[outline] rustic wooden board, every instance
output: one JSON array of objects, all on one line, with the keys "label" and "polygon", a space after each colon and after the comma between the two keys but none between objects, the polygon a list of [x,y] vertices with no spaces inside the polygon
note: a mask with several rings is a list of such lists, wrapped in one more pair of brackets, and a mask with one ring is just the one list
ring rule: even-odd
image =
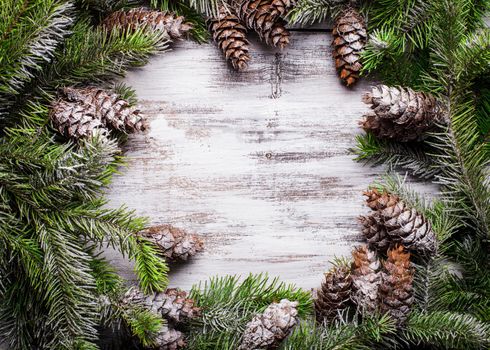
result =
[{"label": "rustic wooden board", "polygon": [[[366,108],[360,101],[362,92],[368,87],[368,82],[361,82],[355,89],[348,89],[339,84],[331,58],[330,33],[293,32],[290,48],[282,52],[271,50],[254,41],[252,45],[253,62],[246,73],[235,73],[226,65],[216,46],[183,42],[176,45],[173,52],[153,59],[147,66],[128,75],[126,82],[135,88],[151,121],[151,132],[130,137],[126,149],[129,165],[108,190],[111,206],[127,205],[140,215],[149,217],[153,224],[170,223],[203,236],[207,249],[190,263],[172,268],[171,285],[187,289],[193,284],[214,275],[265,272],[307,288],[318,286],[333,256],[347,255],[359,239],[359,228],[355,217],[367,211],[363,204],[362,191],[383,172],[380,168],[365,167],[353,161],[349,151],[359,130],[357,122]],[[113,253],[107,253],[127,278],[133,278],[130,264]]]}]

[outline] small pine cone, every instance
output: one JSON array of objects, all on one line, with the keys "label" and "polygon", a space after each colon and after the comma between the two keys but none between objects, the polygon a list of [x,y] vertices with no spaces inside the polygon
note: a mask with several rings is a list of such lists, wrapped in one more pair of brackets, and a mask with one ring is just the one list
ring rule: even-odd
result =
[{"label": "small pine cone", "polygon": [[413,301],[413,272],[410,265],[410,253],[406,253],[403,246],[399,246],[388,251],[388,258],[384,265],[385,272],[382,273],[382,280],[378,290],[378,296],[380,311],[388,314],[396,320],[398,325],[403,325],[407,318]]},{"label": "small pine cone", "polygon": [[337,71],[339,72],[340,78],[347,86],[351,86],[359,79],[359,75],[362,68],[361,58],[361,54],[367,42],[367,36],[366,25],[363,17],[354,8],[349,8],[344,11],[336,18],[332,32],[333,38],[333,55]]},{"label": "small pine cone", "polygon": [[93,87],[80,89],[67,87],[63,89],[61,93],[67,101],[81,104],[89,106],[95,110],[95,116],[107,127],[122,132],[131,133],[139,131],[143,131],[147,129],[147,123],[145,118],[138,109],[130,106],[128,102],[120,98],[119,95],[107,90],[100,89]]},{"label": "small pine cone", "polygon": [[183,333],[168,326],[169,325],[164,325],[160,331],[157,334],[155,338],[155,346],[151,349],[160,350],[176,350],[180,349],[185,348],[186,344]]},{"label": "small pine cone", "polygon": [[122,300],[122,304],[139,305],[156,314],[161,316],[174,324],[184,323],[200,315],[200,308],[194,305],[194,301],[187,298],[187,292],[176,289],[168,289],[164,292],[157,292],[147,296],[137,288],[132,288],[127,291]]},{"label": "small pine cone", "polygon": [[366,203],[369,208],[375,210],[385,209],[386,207],[391,206],[395,204],[399,201],[398,197],[385,191],[380,192],[378,189],[374,188],[363,193],[367,198]]},{"label": "small pine cone", "polygon": [[382,223],[382,219],[380,218],[379,213],[375,213],[367,216],[362,216],[358,219],[363,226],[362,232],[367,241],[368,245],[372,248],[384,254],[390,246],[391,242],[390,238],[387,233],[385,227]]},{"label": "small pine cone", "polygon": [[154,31],[165,31],[171,39],[181,39],[187,36],[193,25],[185,21],[184,17],[174,15],[176,14],[141,8],[135,8],[127,11],[121,10],[113,13],[103,20],[102,25],[109,31],[116,27],[126,30],[148,29]]},{"label": "small pine cone", "polygon": [[352,279],[350,269],[345,266],[334,266],[329,272],[325,274],[325,280],[317,292],[317,296],[314,303],[315,307],[315,311],[318,322],[322,323],[324,321],[330,322],[337,318],[340,312],[351,305],[350,301],[352,289]]},{"label": "small pine cone", "polygon": [[366,93],[363,97],[363,102],[370,105],[371,111],[365,115],[361,125],[364,130],[372,132],[377,137],[381,138],[394,139],[398,141],[405,142],[419,140],[425,132],[429,131],[435,128],[436,124],[445,122],[445,113],[441,103],[435,99],[432,95],[422,92],[416,92],[410,88],[398,87],[389,87],[385,85],[378,85],[373,87],[371,92]]},{"label": "small pine cone", "polygon": [[275,47],[284,48],[289,42],[289,33],[285,27],[285,22],[280,17],[289,7],[286,5],[291,1],[277,0],[233,0],[232,3],[238,16],[248,29],[252,29],[256,31],[260,38],[268,44]]},{"label": "small pine cone", "polygon": [[139,235],[153,242],[158,248],[161,255],[165,257],[168,261],[187,261],[189,257],[194,256],[195,254],[203,249],[203,243],[201,239],[195,235],[189,234],[183,230],[177,228],[170,225],[157,225],[139,232],[138,235]]},{"label": "small pine cone", "polygon": [[276,348],[280,343],[284,339],[288,336],[298,321],[297,302],[291,302],[287,299],[283,299],[278,303],[274,303],[268,306],[262,314],[256,316],[246,325],[241,344],[238,350],[255,350]]},{"label": "small pine cone", "polygon": [[208,20],[209,28],[212,34],[214,41],[218,43],[219,48],[223,51],[227,60],[231,63],[234,69],[239,70],[245,70],[247,67],[250,59],[249,50],[249,42],[246,38],[247,28],[240,23],[240,20],[233,11],[222,6],[219,10],[218,17],[216,18],[211,18]]},{"label": "small pine cone", "polygon": [[377,308],[377,302],[378,288],[381,281],[380,264],[375,251],[371,251],[365,246],[359,246],[352,253],[353,257],[352,270],[352,286],[353,288],[352,299],[356,304],[358,308],[368,312],[374,312]]},{"label": "small pine cone", "polygon": [[55,129],[65,137],[77,140],[82,138],[91,137],[101,132],[104,133],[108,133],[100,119],[94,106],[81,103],[67,101],[62,99],[59,99],[51,104],[49,113],[49,117]]}]

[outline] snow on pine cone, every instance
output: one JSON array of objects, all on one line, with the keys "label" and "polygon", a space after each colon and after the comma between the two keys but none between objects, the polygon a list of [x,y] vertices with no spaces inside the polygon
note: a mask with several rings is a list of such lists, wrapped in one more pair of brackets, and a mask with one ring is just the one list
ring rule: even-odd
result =
[{"label": "snow on pine cone", "polygon": [[368,312],[373,312],[377,309],[378,287],[381,281],[380,264],[375,251],[369,250],[365,245],[355,248],[352,253],[353,259],[352,268],[352,287],[353,291],[352,295],[352,299],[356,304],[359,309]]},{"label": "snow on pine cone", "polygon": [[330,271],[325,274],[325,279],[321,286],[317,291],[317,295],[314,302],[316,318],[321,323],[325,321],[330,322],[336,319],[340,313],[351,305],[352,279],[350,268],[343,266],[334,266]]},{"label": "snow on pine cone", "polygon": [[[60,91],[60,98],[52,104],[50,112],[50,118],[55,128],[62,134],[68,137],[77,138],[88,136],[92,136],[94,130],[101,127],[128,133],[146,130],[147,126],[146,120],[139,110],[130,106],[128,102],[120,98],[119,95],[110,91],[93,87],[83,88],[78,88],[66,87]],[[92,119],[98,120],[89,127],[81,128],[81,124],[86,120]]]},{"label": "snow on pine cone", "polygon": [[400,87],[389,87],[385,85],[373,86],[371,91],[363,95],[363,102],[370,105],[371,111],[365,115],[361,123],[364,130],[369,131],[377,137],[382,138],[393,139],[397,141],[406,142],[420,139],[424,133],[434,129],[438,123],[445,123],[445,115],[443,105],[431,95],[423,92],[416,92],[410,88]]},{"label": "snow on pine cone", "polygon": [[368,217],[360,218],[364,226],[363,232],[371,245],[380,249],[387,248],[386,240],[389,240],[391,245],[396,244],[401,244],[406,248],[415,252],[428,255],[435,253],[437,246],[436,236],[429,221],[414,208],[408,206],[396,196],[385,191],[381,192],[376,189],[373,189],[366,192],[368,206],[376,211]]},{"label": "snow on pine cone", "polygon": [[269,349],[277,347],[281,341],[288,336],[298,321],[297,310],[298,302],[292,302],[286,299],[282,299],[279,303],[273,303],[267,307],[263,313],[256,316],[246,325],[241,344],[237,350],[256,350]]},{"label": "snow on pine cone", "polygon": [[396,320],[399,326],[404,324],[410,312],[411,307],[413,303],[413,271],[410,262],[410,253],[404,251],[404,247],[400,245],[388,251],[388,258],[384,265],[384,271],[382,274],[381,283],[378,290],[379,309],[382,313],[386,313]]},{"label": "snow on pine cone", "polygon": [[240,20],[231,8],[226,8],[221,5],[217,17],[208,19],[208,25],[214,41],[215,41],[223,52],[227,60],[230,62],[234,69],[241,71],[247,69],[249,59],[250,61],[249,48],[249,42],[246,37],[247,28],[239,22]]},{"label": "snow on pine cone", "polygon": [[154,340],[155,345],[151,348],[157,350],[176,350],[185,348],[186,344],[183,333],[167,325],[163,325],[159,332],[158,331]]},{"label": "snow on pine cone", "polygon": [[77,140],[80,139],[95,136],[101,133],[106,134],[107,130],[98,115],[95,106],[81,103],[73,102],[62,99],[58,99],[52,103],[49,112],[49,118],[54,128],[63,136]]},{"label": "snow on pine cone", "polygon": [[285,27],[286,22],[280,18],[291,7],[292,1],[280,0],[232,0],[232,4],[238,16],[248,29],[253,29],[265,43],[271,46],[282,48],[286,47],[289,43],[289,32]]},{"label": "snow on pine cone", "polygon": [[345,10],[336,18],[332,32],[333,38],[333,55],[335,62],[336,68],[342,81],[348,86],[353,85],[359,78],[360,72],[362,68],[361,57],[361,53],[366,45],[367,37],[367,33],[364,18],[360,15],[358,11],[352,8],[349,8]]},{"label": "snow on pine cone", "polygon": [[181,39],[187,36],[189,31],[193,28],[192,24],[185,21],[184,17],[168,12],[163,12],[155,10],[151,10],[144,8],[135,8],[127,11],[123,10],[114,12],[104,19],[102,24],[108,31],[112,31],[115,28],[119,28],[125,30],[131,30],[146,29],[154,31],[165,31],[171,39]]},{"label": "snow on pine cone", "polygon": [[150,295],[146,295],[137,288],[133,287],[126,292],[122,299],[122,303],[135,306],[141,306],[175,324],[184,323],[200,315],[200,308],[194,305],[194,300],[187,298],[187,292],[176,289],[168,289],[164,292],[157,292]]},{"label": "snow on pine cone", "polygon": [[158,249],[160,254],[168,261],[187,261],[189,257],[194,256],[195,254],[203,249],[203,242],[199,237],[193,234],[189,234],[184,230],[168,225],[157,225],[138,232],[138,235],[147,239],[155,244]]}]

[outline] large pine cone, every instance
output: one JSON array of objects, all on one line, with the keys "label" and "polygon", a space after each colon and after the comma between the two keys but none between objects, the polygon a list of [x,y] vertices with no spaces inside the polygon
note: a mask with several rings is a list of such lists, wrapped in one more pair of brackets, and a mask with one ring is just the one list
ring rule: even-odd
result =
[{"label": "large pine cone", "polygon": [[274,303],[268,306],[262,314],[256,316],[246,325],[241,344],[238,350],[252,350],[269,349],[277,347],[281,341],[288,336],[298,321],[296,308],[298,303],[283,299],[278,303]]},{"label": "large pine cone", "polygon": [[352,85],[359,79],[359,75],[362,68],[361,58],[360,55],[366,44],[367,38],[367,33],[364,19],[354,8],[349,8],[344,11],[336,18],[332,33],[333,37],[333,55],[336,67],[339,73],[341,80],[348,86]]},{"label": "large pine cone", "polygon": [[211,31],[214,41],[218,43],[219,48],[222,50],[226,58],[236,70],[243,70],[247,68],[250,59],[249,50],[249,43],[246,37],[247,28],[240,23],[240,20],[233,11],[222,6],[219,10],[218,17],[216,18],[211,18],[208,20],[209,26],[209,30]]},{"label": "large pine cone", "polygon": [[154,31],[165,31],[171,39],[180,39],[187,36],[193,25],[185,21],[184,17],[174,15],[176,14],[141,8],[135,8],[127,11],[121,10],[113,13],[103,20],[102,24],[109,32],[114,28],[120,28],[126,30],[131,30],[146,29]]},{"label": "large pine cone", "polygon": [[375,251],[371,251],[365,246],[360,246],[355,249],[352,254],[353,258],[352,269],[352,284],[353,288],[352,299],[357,305],[358,309],[369,312],[374,312],[377,308],[377,300],[378,288],[381,281],[380,264]]},{"label": "large pine cone", "polygon": [[403,325],[407,318],[410,312],[411,306],[413,302],[413,272],[410,265],[410,253],[405,253],[402,245],[388,251],[388,259],[384,264],[385,271],[382,275],[382,281],[378,290],[378,295],[380,311],[388,314],[395,319],[398,325]]},{"label": "large pine cone", "polygon": [[433,130],[437,123],[445,123],[445,114],[441,103],[435,99],[432,95],[422,92],[416,92],[409,88],[399,87],[389,87],[385,85],[378,85],[373,87],[371,92],[366,93],[363,97],[363,101],[367,104],[369,104],[372,111],[365,115],[361,125],[366,131],[370,131],[376,136],[380,138],[386,138],[404,142],[417,140],[421,138],[425,132]]},{"label": "large pine cone", "polygon": [[186,344],[183,333],[165,324],[157,334],[155,338],[155,346],[151,349],[160,350],[176,350],[180,349],[185,348]]},{"label": "large pine cone", "polygon": [[105,126],[97,114],[96,108],[94,106],[81,103],[67,101],[62,99],[59,99],[52,104],[49,113],[49,117],[54,127],[59,133],[68,138],[78,139],[95,136],[96,134],[103,133],[103,134],[107,133]]},{"label": "large pine cone", "polygon": [[285,27],[285,21],[279,18],[281,17],[289,7],[285,5],[291,1],[279,0],[231,0],[238,16],[248,29],[252,29],[256,31],[261,39],[266,42],[266,44],[283,49],[289,42],[289,33]]},{"label": "large pine cone", "polygon": [[169,261],[187,261],[189,257],[194,256],[195,254],[203,249],[203,243],[200,238],[193,234],[189,234],[183,230],[177,228],[170,225],[157,225],[139,232],[138,234],[154,243],[158,247],[160,254],[164,256]]},{"label": "large pine cone", "polygon": [[62,90],[61,94],[64,100],[70,102],[86,106],[87,111],[93,112],[95,116],[108,128],[122,132],[130,133],[139,131],[143,131],[147,129],[147,123],[145,118],[138,109],[130,106],[128,102],[120,98],[119,95],[107,90],[91,87],[80,89],[67,87]]},{"label": "large pine cone", "polygon": [[168,289],[164,292],[157,292],[150,295],[146,295],[137,288],[132,288],[127,291],[122,300],[122,304],[136,305],[141,306],[175,324],[184,323],[200,315],[200,308],[194,305],[194,301],[187,298],[187,292],[176,289]]},{"label": "large pine cone", "polygon": [[414,208],[410,208],[396,196],[385,192],[382,193],[374,189],[365,193],[368,198],[367,203],[372,208],[377,209],[375,213],[368,217],[360,218],[364,226],[363,232],[366,236],[370,244],[380,249],[387,247],[387,239],[392,243],[401,244],[406,248],[422,254],[433,254],[436,250],[437,244],[435,234],[429,221]]},{"label": "large pine cone", "polygon": [[350,306],[351,306],[352,279],[350,269],[345,266],[334,266],[329,272],[325,274],[325,280],[317,292],[317,296],[314,303],[315,307],[315,311],[318,322],[322,323],[324,321],[330,322],[337,318],[340,312]]}]

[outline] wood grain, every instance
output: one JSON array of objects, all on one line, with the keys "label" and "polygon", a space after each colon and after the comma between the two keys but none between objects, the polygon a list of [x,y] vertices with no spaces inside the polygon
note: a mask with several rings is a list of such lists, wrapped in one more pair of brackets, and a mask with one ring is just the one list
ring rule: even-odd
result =
[{"label": "wood grain", "polygon": [[[135,88],[141,100],[141,108],[151,119],[151,130],[145,135],[131,136],[125,149],[129,164],[108,190],[111,208],[125,204],[140,215],[149,217],[152,224],[169,223],[202,235],[207,249],[188,264],[172,267],[171,285],[188,289],[192,284],[215,275],[265,272],[306,288],[318,286],[333,256],[348,255],[359,239],[359,227],[355,218],[367,211],[363,204],[362,191],[384,171],[380,168],[365,167],[355,162],[349,151],[359,130],[357,123],[366,108],[361,102],[361,94],[370,84],[363,80],[353,89],[344,88],[338,81],[331,58],[330,34],[293,32],[290,48],[282,52],[269,49],[254,41],[251,49],[253,60],[248,71],[238,74],[229,69],[215,45],[198,45],[192,42],[179,42],[170,53],[153,59],[148,65],[129,74],[125,82]],[[106,253],[127,278],[134,279],[130,264],[112,252]]]}]

